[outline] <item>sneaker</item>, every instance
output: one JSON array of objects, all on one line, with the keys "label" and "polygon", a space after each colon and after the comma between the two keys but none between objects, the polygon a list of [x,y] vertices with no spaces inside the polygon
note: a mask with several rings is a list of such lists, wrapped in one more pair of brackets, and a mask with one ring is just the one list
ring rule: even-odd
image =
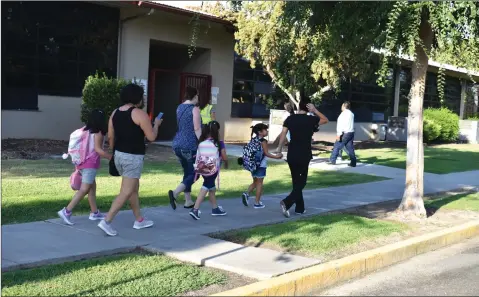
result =
[{"label": "sneaker", "polygon": [[102,221],[98,224],[98,227],[104,231],[107,235],[111,236],[115,236],[117,235],[117,231],[111,226],[112,225],[108,223],[104,220],[100,220]]},{"label": "sneaker", "polygon": [[283,215],[287,218],[291,217],[290,216],[290,214],[283,201],[281,201],[280,204],[282,211]]},{"label": "sneaker", "polygon": [[150,227],[154,225],[154,222],[150,220],[143,219],[141,222],[137,221],[134,222],[133,228],[138,230]]},{"label": "sneaker", "polygon": [[300,215],[302,215],[306,213],[306,210],[302,211],[304,212],[299,212],[295,211],[295,214]]},{"label": "sneaker", "polygon": [[198,220],[200,219],[200,213],[201,213],[198,209],[194,209],[194,207],[189,213],[190,215],[193,219]]},{"label": "sneaker", "polygon": [[168,192],[170,204],[174,211],[175,209],[176,211],[176,198],[174,196],[173,190],[172,192],[171,190]]},{"label": "sneaker", "polygon": [[216,208],[212,209],[212,211],[211,215],[214,216],[223,216],[227,214],[227,212],[223,210],[224,209],[220,206],[219,206]]},{"label": "sneaker", "polygon": [[330,165],[336,165],[336,162],[328,161],[327,164]]},{"label": "sneaker", "polygon": [[105,217],[105,215],[98,210],[97,213],[90,213],[89,218],[89,220],[95,221],[96,220],[103,220]]},{"label": "sneaker", "polygon": [[71,213],[67,215],[66,208],[61,209],[63,210],[58,211],[58,213],[57,213],[60,218],[63,219],[64,222],[69,225],[74,225],[74,223],[70,220],[71,218]]},{"label": "sneaker", "polygon": [[356,167],[356,163],[349,163],[348,166],[351,167]]},{"label": "sneaker", "polygon": [[246,192],[242,194],[242,202],[244,206],[248,207],[249,205],[249,196]]},{"label": "sneaker", "polygon": [[253,207],[256,209],[260,209],[265,208],[265,204],[264,206],[263,202],[260,201],[259,203],[255,203]]}]

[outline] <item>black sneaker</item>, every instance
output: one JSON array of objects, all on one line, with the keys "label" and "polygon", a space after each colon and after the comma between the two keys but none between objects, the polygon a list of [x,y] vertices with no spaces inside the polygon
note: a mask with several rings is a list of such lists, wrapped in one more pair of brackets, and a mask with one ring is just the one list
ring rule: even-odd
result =
[{"label": "black sneaker", "polygon": [[200,213],[201,213],[198,209],[194,209],[194,207],[189,213],[192,218],[196,220],[200,220]]},{"label": "black sneaker", "polygon": [[169,197],[170,204],[174,211],[175,209],[176,211],[176,198],[174,196],[173,191],[170,190],[168,193]]},{"label": "black sneaker", "polygon": [[247,193],[243,193],[242,196],[242,202],[244,206],[248,207],[249,205],[249,195]]},{"label": "black sneaker", "polygon": [[306,213],[306,210],[302,211],[304,212],[299,212],[295,211],[295,214],[300,215],[302,215]]},{"label": "black sneaker", "polygon": [[348,166],[351,167],[356,167],[356,164],[354,163],[349,163]]}]

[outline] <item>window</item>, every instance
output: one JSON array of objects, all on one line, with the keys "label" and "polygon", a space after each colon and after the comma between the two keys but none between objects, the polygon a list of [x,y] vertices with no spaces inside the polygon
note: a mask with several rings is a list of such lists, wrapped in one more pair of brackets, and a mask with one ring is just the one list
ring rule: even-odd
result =
[{"label": "window", "polygon": [[104,72],[109,76],[116,76],[117,48],[119,13],[118,9],[85,2],[18,2],[2,2],[2,109],[22,109],[33,110],[38,109],[38,95],[53,95],[79,97],[86,78],[97,71]]},{"label": "window", "polygon": [[335,121],[341,112],[341,106],[344,101],[350,101],[351,105],[351,110],[355,113],[355,122],[382,122],[387,121],[387,118],[392,115],[394,101],[393,86],[394,81],[392,68],[385,87],[378,86],[376,82],[377,77],[375,75],[366,81],[360,81],[354,80],[342,82],[339,92],[336,93],[332,91],[328,92],[322,99],[320,110],[330,119]]},{"label": "window", "polygon": [[[461,87],[461,83],[459,79],[449,76],[445,76],[444,97],[443,105],[455,113],[459,114],[460,109]],[[441,107],[441,102],[439,98],[439,94],[437,84],[437,74],[429,72],[427,73],[423,107],[426,108],[430,107],[433,108],[437,108]],[[400,85],[401,87],[400,91],[399,116],[408,117],[408,98],[411,85],[411,73],[410,69],[401,69]]]},{"label": "window", "polygon": [[275,87],[270,77],[260,68],[251,69],[249,62],[235,54],[235,55],[232,107],[231,116],[243,118],[268,118],[270,113],[269,109],[279,107],[285,100],[285,96],[279,88]]}]

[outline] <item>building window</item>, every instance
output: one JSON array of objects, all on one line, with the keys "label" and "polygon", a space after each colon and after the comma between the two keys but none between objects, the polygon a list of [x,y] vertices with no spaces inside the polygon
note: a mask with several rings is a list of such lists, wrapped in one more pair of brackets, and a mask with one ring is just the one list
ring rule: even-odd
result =
[{"label": "building window", "polygon": [[[459,79],[449,76],[445,76],[444,97],[444,107],[446,107],[457,114],[459,114],[460,109],[461,91],[461,83]],[[441,107],[441,102],[439,96],[437,84],[437,74],[428,72],[426,78],[426,84],[423,104],[424,108],[437,108]],[[401,89],[400,90],[399,116],[406,117],[408,116],[408,110],[409,94],[411,86],[411,73],[410,69],[401,69],[400,85]]]},{"label": "building window", "polygon": [[270,113],[269,109],[279,107],[285,100],[285,96],[282,91],[273,84],[270,77],[259,67],[251,69],[248,61],[235,54],[234,73],[232,107],[231,116],[242,118],[268,118]]},{"label": "building window", "polygon": [[83,2],[18,2],[2,2],[2,109],[21,109],[34,110],[38,108],[38,95],[48,95],[80,97],[83,86],[86,78],[97,71],[104,72],[109,76],[116,76],[117,50],[119,9]]},{"label": "building window", "polygon": [[376,82],[377,76],[372,76],[369,80],[361,81],[354,80],[348,81],[343,81],[339,92],[337,93],[330,91],[323,96],[320,108],[323,113],[330,119],[335,121],[341,113],[341,106],[344,101],[350,101],[351,105],[351,110],[355,113],[355,122],[385,122],[392,113],[394,101],[393,86],[394,79],[392,69],[390,69],[385,88],[378,86]]}]

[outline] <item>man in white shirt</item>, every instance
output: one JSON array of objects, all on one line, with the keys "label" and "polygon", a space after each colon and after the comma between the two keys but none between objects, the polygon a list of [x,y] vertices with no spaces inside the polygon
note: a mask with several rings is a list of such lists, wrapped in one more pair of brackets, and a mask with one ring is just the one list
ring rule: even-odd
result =
[{"label": "man in white shirt", "polygon": [[354,140],[354,114],[350,110],[350,102],[346,101],[343,104],[341,108],[342,112],[337,120],[337,128],[336,141],[332,153],[330,157],[330,164],[336,165],[336,160],[340,151],[344,148],[346,149],[346,152],[349,156],[350,160],[349,167],[356,167],[356,159],[353,142]]}]

